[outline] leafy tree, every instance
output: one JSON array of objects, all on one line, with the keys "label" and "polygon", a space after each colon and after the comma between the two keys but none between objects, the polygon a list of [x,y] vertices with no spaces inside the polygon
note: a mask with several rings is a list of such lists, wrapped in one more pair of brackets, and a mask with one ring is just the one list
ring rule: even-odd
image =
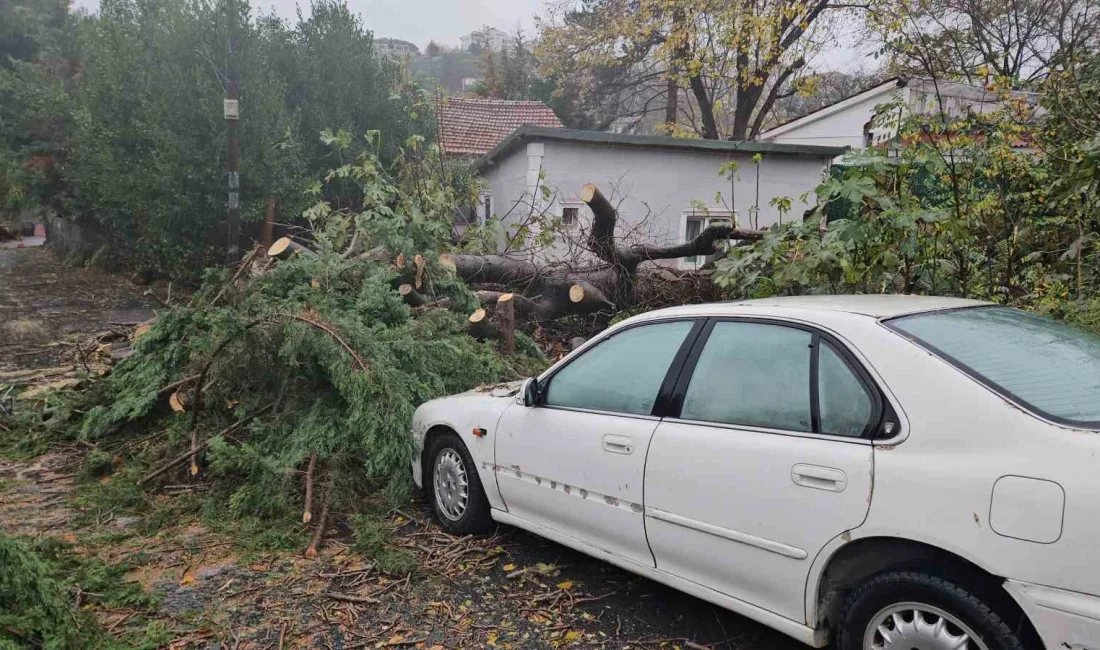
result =
[{"label": "leafy tree", "polygon": [[[772,120],[774,124],[782,123],[808,114],[853,96],[870,88],[881,80],[882,73],[857,70],[850,72],[831,71],[822,73],[809,73],[802,77],[793,88],[796,92],[778,100],[773,108]],[[765,128],[772,125],[766,123]]]},{"label": "leafy tree", "polygon": [[52,50],[54,54],[66,49],[65,37],[71,33],[75,17],[69,13],[70,0],[5,0],[0,6],[0,68],[9,67],[13,59],[19,61],[35,61]]},{"label": "leafy tree", "polygon": [[0,218],[18,214],[25,209],[45,204],[56,208],[68,191],[60,173],[66,158],[65,137],[70,125],[67,89],[78,72],[79,39],[75,37],[79,19],[68,12],[68,2],[60,0],[14,0],[0,4]]},{"label": "leafy tree", "polygon": [[538,57],[544,75],[582,85],[580,93],[595,96],[595,102],[615,105],[617,116],[644,115],[661,105],[667,114],[668,130],[690,132],[704,138],[750,139],[760,130],[776,101],[787,95],[826,32],[833,10],[829,0],[768,0],[764,2],[727,2],[723,0],[588,0],[578,10],[569,5],[552,13],[541,25]]},{"label": "leafy tree", "polygon": [[945,119],[939,115],[912,117],[903,126],[896,147],[848,157],[818,189],[819,208],[807,221],[774,228],[756,245],[731,249],[729,256],[717,263],[717,280],[739,294],[766,295],[792,293],[925,293],[979,298],[1045,311],[1095,328],[1100,321],[1100,278],[1096,272],[1100,249],[1097,243],[1095,137],[1098,121],[1086,98],[1100,76],[1090,64],[1077,68],[1085,95],[1063,109],[1050,94],[1046,99],[1052,115],[1037,126],[1021,119],[1031,111],[1008,100],[1003,110]]},{"label": "leafy tree", "polygon": [[1054,70],[1062,67],[1074,57],[1100,44],[1100,12],[1091,0],[886,0],[869,7],[867,25],[871,32],[881,39],[897,71],[925,77],[962,80],[972,83],[984,83],[987,76],[1008,80],[1013,87],[1033,86]]},{"label": "leafy tree", "polygon": [[426,47],[425,52],[426,56],[434,58],[440,55],[442,51],[440,45],[433,40],[431,40]]},{"label": "leafy tree", "polygon": [[[78,20],[70,16],[59,35],[43,27],[31,62],[9,59],[0,76],[0,209],[15,211],[36,204],[47,204],[66,217],[95,226],[109,237],[112,257],[142,269],[195,279],[204,265],[214,261],[225,238],[216,236],[226,211],[226,125],[221,113],[226,81],[226,0],[103,0],[96,16]],[[397,65],[375,56],[372,36],[339,0],[312,0],[310,15],[291,24],[272,15],[254,18],[245,10],[235,31],[236,54],[233,59],[239,83],[242,114],[239,123],[242,219],[260,219],[270,198],[275,198],[283,215],[296,216],[306,206],[303,191],[332,163],[332,151],[318,140],[323,129],[343,129],[361,135],[373,129],[381,133],[379,156],[391,158],[410,135],[433,132],[429,112],[417,90],[403,84]],[[332,198],[350,206],[360,200],[357,188],[331,185]],[[70,60],[60,56],[65,43],[75,53]],[[357,143],[348,154],[353,158],[365,149]],[[64,9],[65,3],[37,3]],[[36,22],[51,25],[59,21],[42,19]]]},{"label": "leafy tree", "polygon": [[[478,85],[478,94],[488,97],[497,98],[506,98],[505,81],[497,65],[498,55],[492,49],[486,48],[480,52],[480,63],[481,79]],[[503,50],[499,56],[502,65],[507,65],[507,55]]]}]

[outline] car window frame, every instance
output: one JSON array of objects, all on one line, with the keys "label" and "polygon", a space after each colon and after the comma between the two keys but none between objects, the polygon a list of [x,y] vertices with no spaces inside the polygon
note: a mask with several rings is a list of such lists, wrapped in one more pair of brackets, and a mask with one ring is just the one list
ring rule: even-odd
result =
[{"label": "car window frame", "polygon": [[944,313],[996,308],[1016,309],[1005,305],[995,304],[981,304],[924,312],[909,313],[880,320],[881,325],[894,334],[945,362],[949,366],[1003,399],[1008,401],[1030,416],[1040,421],[1070,429],[1082,431],[1100,431],[1100,421],[1076,421],[1047,413],[1000,385],[993,382],[971,367],[958,359],[919,337],[899,328],[895,322],[912,317],[939,315]]},{"label": "car window frame", "polygon": [[[828,332],[803,322],[771,317],[715,316],[707,319],[681,369],[671,396],[666,419],[681,423],[698,425],[848,442],[871,443],[883,438],[890,438],[898,435],[896,431],[888,435],[882,433],[883,424],[888,421],[899,422],[894,408],[870,373],[842,340]],[[811,336],[810,371],[807,379],[810,383],[811,431],[805,431],[680,418],[687,390],[707,342],[716,325],[723,322],[731,322],[772,325],[808,332]],[[820,432],[820,413],[819,359],[821,342],[827,342],[860,383],[872,401],[871,416],[859,436],[847,436]]]},{"label": "car window frame", "polygon": [[[596,339],[579,350],[577,354],[571,355],[539,377],[535,408],[542,408],[641,419],[660,419],[666,416],[676,381],[697,339],[706,325],[707,318],[696,316],[683,316],[666,318],[648,319],[626,325]],[[545,401],[550,384],[558,373],[599,346],[624,333],[644,326],[691,321],[692,325],[669,365],[660,386],[650,414],[631,413],[555,405],[549,405]]]}]

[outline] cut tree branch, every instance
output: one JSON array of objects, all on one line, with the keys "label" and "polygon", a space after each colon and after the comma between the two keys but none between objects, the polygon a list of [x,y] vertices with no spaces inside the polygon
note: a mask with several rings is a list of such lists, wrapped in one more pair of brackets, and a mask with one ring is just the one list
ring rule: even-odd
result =
[{"label": "cut tree branch", "polygon": [[751,231],[736,229],[729,225],[723,224],[715,224],[706,228],[695,238],[689,242],[667,246],[645,245],[636,245],[631,247],[630,254],[642,261],[648,261],[666,259],[675,259],[703,255],[711,255],[717,252],[717,242],[730,240],[749,241],[758,241],[763,238],[764,233],[760,231]]}]

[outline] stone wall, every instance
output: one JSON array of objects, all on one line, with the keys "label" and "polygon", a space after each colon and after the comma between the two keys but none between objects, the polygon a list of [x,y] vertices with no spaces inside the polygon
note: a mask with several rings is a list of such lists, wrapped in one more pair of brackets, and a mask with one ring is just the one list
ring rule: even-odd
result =
[{"label": "stone wall", "polygon": [[105,238],[98,233],[84,226],[73,223],[51,214],[44,217],[47,228],[47,234],[46,243],[49,248],[59,255],[78,259],[82,261],[91,257],[101,250],[106,244]]}]

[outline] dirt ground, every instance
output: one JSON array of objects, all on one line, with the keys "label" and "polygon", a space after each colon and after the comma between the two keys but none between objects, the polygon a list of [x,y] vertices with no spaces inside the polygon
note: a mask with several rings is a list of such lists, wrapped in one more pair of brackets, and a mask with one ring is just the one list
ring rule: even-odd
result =
[{"label": "dirt ground", "polygon": [[[260,551],[241,545],[230,524],[216,530],[186,517],[152,525],[131,514],[107,510],[80,497],[75,485],[79,447],[23,462],[0,459],[0,529],[11,534],[60,537],[73,544],[79,554],[131,566],[128,577],[159,598],[155,607],[92,608],[106,631],[124,642],[138,638],[151,622],[161,627],[167,648],[281,649],[286,648],[564,648],[568,647],[790,650],[805,647],[749,620],[552,543],[511,528],[501,527],[490,537],[458,538],[445,535],[432,523],[422,502],[391,513],[384,519],[389,543],[414,555],[420,567],[410,575],[386,575],[349,549],[347,528],[334,527],[316,559],[305,558],[300,551]],[[59,342],[120,322],[143,320],[155,304],[137,287],[118,276],[61,266],[45,249],[0,250],[0,370],[55,365]],[[181,497],[160,495],[162,501]]]},{"label": "dirt ground", "polygon": [[116,327],[126,327],[151,318],[158,303],[154,297],[142,295],[148,289],[164,297],[166,287],[140,287],[131,283],[124,277],[98,270],[65,265],[48,248],[38,246],[25,248],[0,248],[0,371],[54,367],[68,362],[74,342],[92,333]]}]

